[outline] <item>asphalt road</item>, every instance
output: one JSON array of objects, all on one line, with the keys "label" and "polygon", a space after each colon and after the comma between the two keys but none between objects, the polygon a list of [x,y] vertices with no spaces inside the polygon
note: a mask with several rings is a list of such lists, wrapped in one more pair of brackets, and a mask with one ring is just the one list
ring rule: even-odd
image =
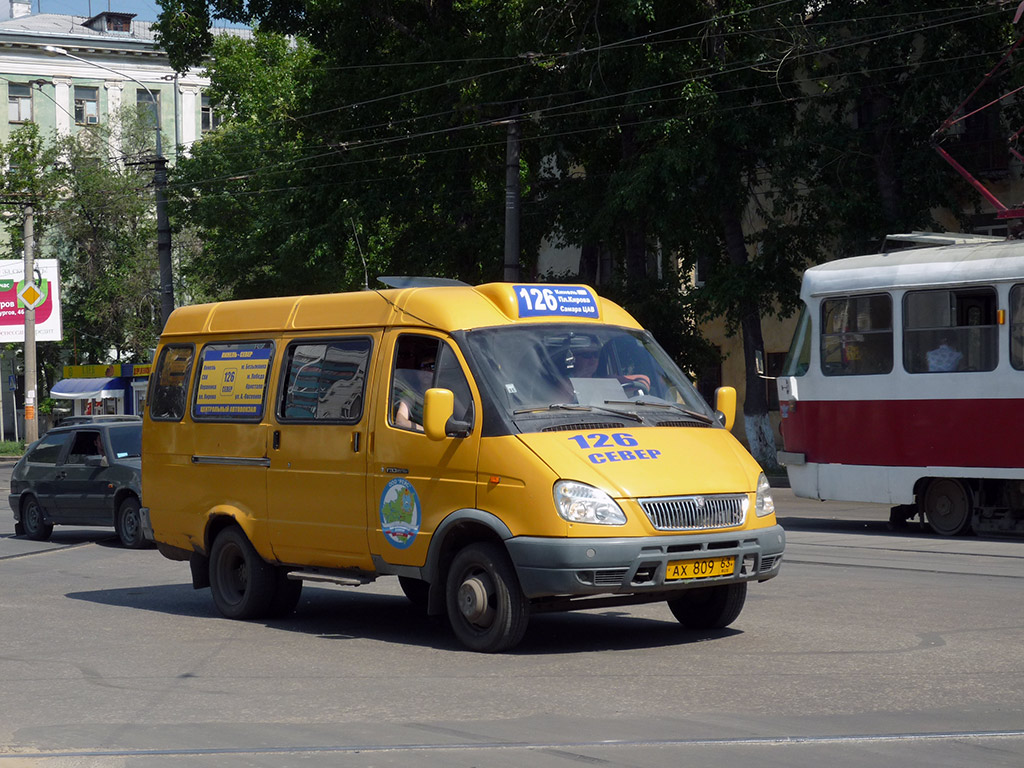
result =
[{"label": "asphalt road", "polygon": [[[0,768],[91,766],[154,768],[165,766],[458,766],[551,768],[584,764],[660,768],[679,766],[958,766],[1023,766],[1024,753],[1024,541],[972,538],[944,539],[914,530],[891,532],[885,508],[802,501],[781,489],[775,498],[790,540],[781,576],[751,589],[744,612],[730,629],[707,634],[682,630],[663,604],[536,617],[516,652],[493,656],[464,652],[445,626],[417,615],[391,578],[357,590],[307,585],[297,614],[288,621],[243,624],[218,617],[208,591],[191,589],[187,565],[166,560],[153,550],[121,550],[111,530],[59,527],[48,544],[14,538],[10,514],[0,515]],[[5,488],[10,468],[0,467],[0,491]]]}]

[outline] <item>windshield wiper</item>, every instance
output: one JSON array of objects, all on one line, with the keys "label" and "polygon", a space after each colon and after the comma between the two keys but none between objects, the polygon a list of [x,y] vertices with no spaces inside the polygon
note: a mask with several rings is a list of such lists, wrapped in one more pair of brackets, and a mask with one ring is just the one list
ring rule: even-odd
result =
[{"label": "windshield wiper", "polygon": [[[625,418],[632,419],[642,424],[643,418],[636,413],[598,406],[579,404],[557,403],[544,406],[540,406],[531,408],[517,409],[513,411],[513,415],[517,415],[555,410],[581,411],[590,412],[595,410]],[[632,403],[622,403],[627,405]]]},{"label": "windshield wiper", "polygon": [[647,401],[639,400],[621,401],[605,401],[606,404],[613,405],[637,405],[649,407],[675,410],[684,414],[702,423],[711,424],[716,422],[704,414],[683,407],[673,403]]}]

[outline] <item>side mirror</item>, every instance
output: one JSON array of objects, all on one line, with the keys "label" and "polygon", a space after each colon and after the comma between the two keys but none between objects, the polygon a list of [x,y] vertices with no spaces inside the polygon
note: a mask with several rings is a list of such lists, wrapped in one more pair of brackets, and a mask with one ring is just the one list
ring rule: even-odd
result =
[{"label": "side mirror", "polygon": [[447,426],[454,413],[454,394],[450,390],[439,388],[431,388],[426,391],[424,398],[424,407],[423,420],[424,432],[429,439],[435,441],[444,440],[447,436]]},{"label": "side mirror", "polygon": [[726,429],[731,431],[735,421],[736,405],[737,397],[735,388],[727,386],[723,386],[716,390],[715,406],[719,420]]},{"label": "side mirror", "polygon": [[89,467],[101,467],[106,466],[105,457],[98,455],[92,455],[85,457],[84,464]]}]

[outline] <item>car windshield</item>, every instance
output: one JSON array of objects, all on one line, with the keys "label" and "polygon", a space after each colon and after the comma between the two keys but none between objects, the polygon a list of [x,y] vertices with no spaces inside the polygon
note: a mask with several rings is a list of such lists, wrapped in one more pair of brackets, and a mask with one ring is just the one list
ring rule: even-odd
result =
[{"label": "car windshield", "polygon": [[141,424],[131,424],[126,426],[109,429],[108,433],[112,454],[115,459],[121,459],[141,456],[141,444],[142,428]]},{"label": "car windshield", "polygon": [[468,332],[466,337],[474,358],[480,363],[477,373],[499,407],[524,430],[545,428],[526,425],[530,416],[542,413],[565,415],[566,411],[583,411],[629,419],[636,422],[653,423],[674,419],[693,420],[708,424],[714,419],[714,412],[696,391],[686,376],[646,331],[612,326],[583,326],[576,323],[492,327]]}]

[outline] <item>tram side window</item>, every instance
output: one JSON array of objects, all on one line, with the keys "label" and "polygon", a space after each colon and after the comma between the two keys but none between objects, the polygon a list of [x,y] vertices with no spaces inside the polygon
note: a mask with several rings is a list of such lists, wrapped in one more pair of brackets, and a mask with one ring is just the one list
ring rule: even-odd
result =
[{"label": "tram side window", "polygon": [[1018,370],[1024,370],[1024,285],[1018,284],[1013,287],[1010,292],[1010,357],[1012,366]]},{"label": "tram side window", "polygon": [[822,302],[821,364],[824,375],[831,376],[883,374],[891,372],[893,364],[892,299],[887,293],[861,296],[849,296],[827,299]]},{"label": "tram side window", "polygon": [[910,373],[959,372],[966,371],[992,371],[998,362],[997,339],[997,298],[995,288],[965,288],[961,289],[917,291],[907,292],[904,301],[904,334],[903,345],[904,367]]}]

